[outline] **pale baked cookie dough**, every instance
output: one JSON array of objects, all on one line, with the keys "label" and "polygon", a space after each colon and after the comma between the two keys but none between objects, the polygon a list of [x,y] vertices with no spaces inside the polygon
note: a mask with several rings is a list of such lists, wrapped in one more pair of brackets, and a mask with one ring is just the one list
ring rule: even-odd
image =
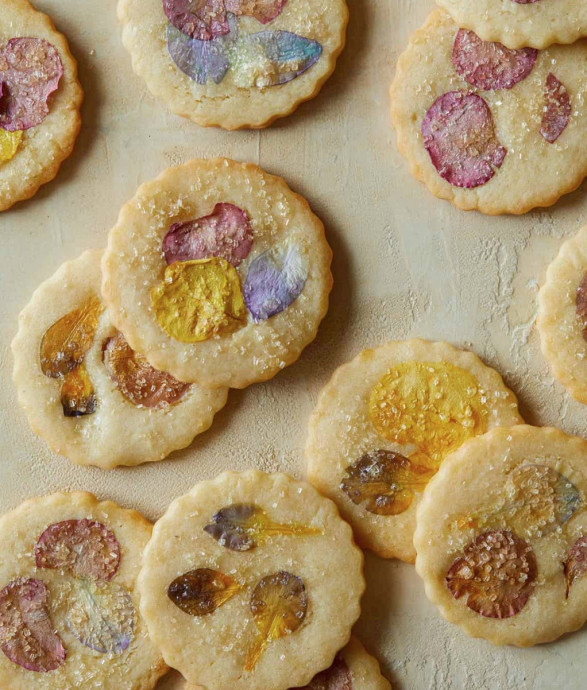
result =
[{"label": "pale baked cookie dough", "polygon": [[220,126],[228,130],[265,127],[278,118],[290,114],[300,103],[314,97],[334,70],[337,58],[344,46],[348,12],[345,0],[327,0],[317,3],[306,0],[266,0],[259,2],[244,0],[208,0],[198,3],[187,0],[119,0],[118,14],[123,26],[123,43],[131,54],[134,71],[144,79],[150,92],[172,111],[204,126]]},{"label": "pale baked cookie dough", "polygon": [[[109,320],[107,312],[99,297],[101,278],[100,264],[102,250],[86,252],[77,259],[63,264],[54,275],[39,287],[19,317],[19,331],[12,345],[14,360],[14,379],[19,400],[34,431],[46,441],[51,449],[81,465],[95,465],[107,469],[120,465],[131,465],[160,460],[173,451],[189,445],[195,436],[209,428],[216,412],[225,405],[228,389],[209,390],[194,384],[190,386],[152,369],[145,361],[137,360]],[[60,321],[70,313],[71,323]]]},{"label": "pale baked cookie dough", "polygon": [[496,371],[484,365],[476,355],[441,342],[435,343],[420,340],[393,341],[374,349],[365,350],[349,363],[340,367],[321,393],[310,421],[306,448],[308,480],[324,494],[336,502],[343,516],[352,526],[359,544],[383,557],[414,561],[413,535],[416,523],[416,510],[425,487],[446,455],[468,439],[496,426],[510,426],[521,422],[516,399]]},{"label": "pale baked cookie dough", "polygon": [[90,493],[75,492],[56,494],[27,501],[0,519],[0,544],[4,555],[0,563],[0,686],[5,690],[69,690],[82,687],[86,690],[113,688],[120,690],[152,690],[167,669],[160,654],[148,637],[146,626],[139,613],[140,596],[135,586],[143,551],[150,537],[152,526],[138,512],[124,509],[112,502],[100,502]]},{"label": "pale baked cookie dough", "polygon": [[282,474],[270,475],[254,470],[241,473],[227,472],[212,481],[200,482],[190,493],[174,501],[157,524],[147,549],[139,581],[141,609],[153,640],[169,664],[181,672],[188,683],[210,690],[283,690],[308,683],[316,673],[330,666],[338,650],[349,641],[351,628],[360,613],[359,601],[363,591],[362,554],[353,542],[351,529],[340,517],[333,503],[319,495],[313,487]]},{"label": "pale baked cookie dough", "polygon": [[516,49],[525,47],[544,48],[554,43],[567,44],[587,35],[587,6],[583,0],[437,0],[437,3],[448,11],[458,26],[472,30],[483,39],[489,41],[498,41],[510,48]]},{"label": "pale baked cookie dough", "polygon": [[[55,177],[61,164],[71,153],[81,125],[80,109],[83,96],[77,77],[77,66],[64,36],[58,32],[49,17],[33,8],[27,0],[3,0],[0,15],[0,80],[5,95],[0,103],[0,211],[6,210],[17,202],[32,197],[40,187]],[[34,63],[35,80],[26,71],[27,59],[37,50],[36,59],[46,60],[46,75],[38,62]]]},{"label": "pale baked cookie dough", "polygon": [[192,161],[162,173],[156,180],[143,184],[133,199],[124,206],[111,233],[103,262],[103,295],[115,327],[122,331],[132,348],[145,356],[153,366],[169,372],[182,381],[197,381],[208,387],[225,386],[242,388],[254,382],[267,380],[298,359],[303,349],[314,339],[319,325],[326,312],[332,281],[330,266],[332,254],[325,238],[323,224],[312,212],[307,202],[289,189],[283,179],[268,174],[255,165],[221,159]]},{"label": "pale baked cookie dough", "polygon": [[509,429],[495,429],[484,436],[469,441],[448,457],[426,489],[417,514],[418,523],[414,540],[417,552],[416,569],[424,581],[427,597],[436,604],[446,619],[461,626],[471,637],[482,637],[497,645],[527,646],[551,641],[583,626],[587,617],[587,515],[585,509],[585,493],[587,489],[587,442],[554,429],[520,425]]},{"label": "pale baked cookie dough", "polygon": [[[315,676],[310,683],[302,688],[293,688],[290,690],[391,690],[391,685],[381,674],[378,661],[368,653],[363,646],[356,638],[352,637],[348,645],[336,655],[335,660],[331,667]],[[191,685],[186,683],[183,690],[203,690],[200,686]]]},{"label": "pale baked cookie dough", "polygon": [[542,351],[549,363],[555,376],[579,402],[587,403],[587,226],[575,236],[562,245],[558,255],[548,268],[545,283],[538,293],[538,308],[537,327],[540,334]]},{"label": "pale baked cookie dough", "polygon": [[471,32],[459,29],[445,11],[437,10],[431,14],[424,26],[413,35],[405,52],[400,56],[390,92],[392,121],[396,130],[399,150],[408,161],[411,173],[426,185],[433,194],[465,210],[475,209],[491,215],[503,213],[522,214],[535,207],[549,206],[579,186],[587,174],[587,148],[584,143],[587,121],[587,40],[579,41],[569,46],[554,45],[539,52],[529,49],[513,52],[497,44],[484,43]]}]

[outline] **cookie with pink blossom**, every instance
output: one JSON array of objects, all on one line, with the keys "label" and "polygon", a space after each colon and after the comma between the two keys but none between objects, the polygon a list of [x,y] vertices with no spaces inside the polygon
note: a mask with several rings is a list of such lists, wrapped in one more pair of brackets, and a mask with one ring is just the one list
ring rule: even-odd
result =
[{"label": "cookie with pink blossom", "polygon": [[331,0],[327,3],[316,3],[309,0],[165,0],[119,0],[118,14],[123,27],[123,43],[131,54],[134,71],[144,79],[150,92],[172,111],[205,126],[219,126],[226,129],[261,128],[290,113],[302,102],[315,97],[334,69],[337,58],[344,46],[348,12],[345,0]]},{"label": "cookie with pink blossom", "polygon": [[396,130],[399,150],[408,161],[412,174],[429,188],[431,192],[465,210],[475,209],[491,215],[503,213],[522,214],[536,207],[546,207],[579,186],[587,174],[587,150],[583,144],[587,115],[587,41],[579,41],[572,45],[556,45],[540,50],[529,48],[511,49],[498,42],[486,41],[469,29],[460,29],[445,11],[437,10],[431,14],[424,26],[413,35],[405,52],[400,56],[390,92],[392,121]]}]

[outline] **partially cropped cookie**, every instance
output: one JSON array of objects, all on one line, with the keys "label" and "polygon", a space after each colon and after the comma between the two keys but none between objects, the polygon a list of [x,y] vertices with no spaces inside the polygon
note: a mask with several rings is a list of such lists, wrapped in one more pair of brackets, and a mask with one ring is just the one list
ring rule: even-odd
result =
[{"label": "partially cropped cookie", "polygon": [[416,555],[412,541],[416,522],[416,509],[426,485],[439,468],[445,456],[467,440],[497,426],[509,426],[521,422],[516,399],[496,371],[486,366],[471,352],[459,350],[445,343],[433,343],[421,340],[395,341],[363,352],[351,362],[339,368],[321,393],[315,410],[310,420],[306,452],[308,463],[307,473],[309,481],[338,504],[344,518],[352,525],[359,544],[384,557],[395,557],[412,563]]},{"label": "partially cropped cookie", "polygon": [[140,596],[135,586],[143,551],[151,535],[151,525],[137,512],[124,509],[111,502],[99,502],[90,493],[60,493],[30,500],[0,519],[0,544],[4,555],[0,563],[0,685],[3,690],[58,690],[115,688],[119,690],[152,690],[167,669],[159,652],[150,641],[145,624],[139,613]]},{"label": "partially cropped cookie", "polygon": [[169,374],[155,369],[129,346],[123,335],[113,327],[100,297],[102,251],[89,251],[73,261],[65,263],[53,276],[39,287],[19,317],[19,331],[12,345],[14,360],[14,379],[19,400],[34,431],[46,441],[52,450],[82,465],[96,465],[106,469],[121,465],[131,465],[160,460],[173,451],[189,445],[195,436],[209,428],[216,412],[225,405],[227,388],[212,390],[179,381]]},{"label": "partially cropped cookie", "polygon": [[139,581],[142,611],[151,635],[167,662],[182,673],[189,683],[210,690],[284,690],[309,683],[316,673],[332,665],[336,654],[349,640],[351,627],[359,616],[359,601],[364,589],[361,553],[353,541],[350,527],[342,521],[333,503],[319,495],[313,487],[283,475],[249,471],[241,474],[228,472],[211,481],[201,482],[188,494],[174,501],[159,521],[146,551]]},{"label": "partially cropped cookie", "polygon": [[33,8],[27,0],[3,0],[0,15],[0,211],[6,210],[17,202],[32,197],[42,185],[55,177],[62,162],[70,155],[81,124],[80,111],[82,92],[77,77],[77,66],[64,36],[57,31],[49,17]]},{"label": "partially cropped cookie", "polygon": [[315,3],[305,0],[204,0],[198,3],[187,0],[119,0],[118,14],[123,26],[123,43],[131,54],[134,71],[145,80],[148,89],[172,111],[205,126],[219,126],[226,129],[263,128],[278,118],[290,114],[302,102],[315,97],[334,69],[336,60],[344,45],[348,14],[345,0],[331,0]]},{"label": "partially cropped cookie", "polygon": [[448,457],[426,489],[418,511],[418,524],[414,540],[417,552],[416,569],[424,581],[427,595],[446,619],[461,626],[471,637],[482,637],[497,645],[527,646],[551,641],[583,626],[587,618],[587,517],[585,507],[587,484],[587,442],[554,429],[519,425],[510,429],[496,429],[465,444]]},{"label": "partially cropped cookie", "polygon": [[135,197],[123,207],[117,223],[111,232],[103,263],[103,295],[113,322],[125,336],[131,347],[145,356],[153,366],[168,371],[182,381],[196,381],[208,387],[226,386],[242,388],[256,381],[267,380],[298,358],[305,346],[313,340],[327,309],[332,280],[330,271],[331,251],[326,241],[322,222],[313,214],[306,200],[291,191],[282,179],[268,174],[255,165],[219,159],[195,160],[164,172],[159,178],[140,187]]},{"label": "partially cropped cookie", "polygon": [[510,48],[517,49],[525,47],[544,48],[554,43],[567,44],[587,35],[587,6],[583,0],[437,0],[437,3],[448,11],[458,26],[472,30],[483,39],[489,41],[499,41]]},{"label": "partially cropped cookie", "polygon": [[535,207],[549,206],[579,186],[587,174],[587,148],[583,145],[587,122],[587,41],[583,40],[567,46],[555,45],[540,51],[530,48],[511,50],[498,43],[485,42],[470,30],[460,29],[445,11],[437,10],[431,14],[425,25],[413,35],[405,52],[400,56],[391,90],[391,116],[397,135],[399,150],[409,163],[411,173],[426,185],[433,194],[465,210],[475,209],[491,215],[503,213],[522,214]]},{"label": "partially cropped cookie", "polygon": [[553,373],[578,401],[587,404],[587,226],[575,236],[563,244],[558,255],[548,268],[545,282],[538,295],[539,310],[538,308],[537,326],[540,334],[542,351],[551,366]]}]

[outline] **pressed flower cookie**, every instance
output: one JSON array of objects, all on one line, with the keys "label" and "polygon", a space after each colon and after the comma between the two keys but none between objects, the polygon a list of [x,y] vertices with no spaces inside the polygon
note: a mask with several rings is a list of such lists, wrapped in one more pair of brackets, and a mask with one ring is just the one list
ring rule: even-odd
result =
[{"label": "pressed flower cookie", "polygon": [[583,36],[587,36],[587,6],[584,0],[437,0],[437,3],[448,11],[458,26],[472,30],[483,39],[487,41],[498,41],[510,48],[517,49],[525,47],[544,48],[554,43],[570,44]]},{"label": "pressed flower cookie", "polygon": [[340,367],[323,390],[309,424],[309,435],[306,447],[308,480],[324,494],[336,502],[344,518],[352,525],[359,544],[384,557],[395,557],[413,563],[415,553],[412,541],[416,520],[416,509],[425,486],[438,469],[445,456],[468,439],[496,426],[508,426],[521,422],[516,399],[496,371],[486,366],[471,352],[461,351],[448,344],[410,340],[390,342],[375,349],[365,350],[349,363]]},{"label": "pressed flower cookie", "polygon": [[34,431],[43,438],[54,452],[67,456],[76,463],[96,465],[106,469],[121,465],[133,465],[162,459],[173,451],[189,445],[195,436],[209,428],[216,412],[225,405],[228,389],[209,390],[195,384],[187,384],[151,367],[145,359],[132,350],[120,332],[113,327],[100,297],[100,269],[101,251],[90,251],[73,261],[65,263],[52,277],[40,286],[20,316],[18,333],[12,345],[14,357],[14,378],[19,400]]},{"label": "pressed flower cookie", "polygon": [[269,175],[256,166],[222,159],[196,160],[164,172],[159,178],[140,187],[135,197],[123,207],[116,226],[110,233],[108,247],[103,260],[103,295],[114,325],[122,331],[132,348],[145,356],[153,366],[168,371],[182,381],[197,381],[208,387],[225,386],[242,388],[254,382],[268,379],[299,358],[304,347],[314,339],[319,324],[326,312],[332,281],[330,270],[332,253],[325,239],[323,224],[311,211],[306,201],[292,192],[282,179]]},{"label": "pressed flower cookie", "polygon": [[353,542],[350,527],[342,521],[333,503],[319,495],[313,487],[282,474],[270,475],[254,470],[242,473],[226,472],[214,480],[198,483],[190,493],[174,501],[158,523],[145,553],[139,584],[142,610],[152,638],[169,664],[181,672],[188,682],[208,690],[283,690],[308,683],[316,673],[331,665],[338,650],[349,641],[351,627],[359,616],[359,601],[364,589],[361,552]]},{"label": "pressed flower cookie", "polygon": [[537,326],[540,334],[542,351],[549,362],[554,374],[578,401],[587,404],[587,226],[574,237],[563,244],[556,259],[548,267],[545,283],[539,292]]},{"label": "pressed flower cookie", "polygon": [[[369,654],[358,640],[353,637],[345,648],[337,654],[331,667],[319,673],[306,686],[290,689],[293,690],[391,690],[391,685],[381,674],[378,662]],[[183,690],[203,690],[200,686],[186,684]]]},{"label": "pressed flower cookie", "polygon": [[448,457],[426,489],[418,510],[414,541],[417,552],[416,569],[424,581],[428,598],[436,604],[446,619],[459,625],[471,636],[484,638],[497,645],[527,646],[551,641],[584,625],[587,618],[587,515],[585,509],[585,492],[587,488],[587,442],[554,429],[521,425],[506,429],[495,429],[483,436],[469,441]]},{"label": "pressed flower cookie", "polygon": [[62,162],[70,155],[81,125],[80,108],[83,94],[77,78],[77,66],[65,38],[55,28],[49,17],[33,8],[27,0],[3,0],[0,15],[0,211],[6,210],[17,202],[32,197],[42,185],[55,177]]},{"label": "pressed flower cookie", "polygon": [[138,512],[124,509],[111,502],[99,502],[89,493],[74,492],[56,494],[27,501],[0,519],[0,542],[4,556],[0,563],[0,684],[3,690],[69,690],[82,687],[86,690],[113,688],[117,690],[151,690],[167,669],[160,654],[148,637],[145,623],[139,613],[139,595],[135,585],[144,548],[150,537],[152,527]]},{"label": "pressed flower cookie", "polygon": [[326,0],[316,3],[305,0],[202,0],[119,0],[118,14],[123,26],[123,43],[131,54],[134,71],[145,80],[148,89],[172,111],[204,126],[219,126],[228,129],[265,127],[277,118],[288,115],[302,102],[314,97],[334,70],[336,60],[344,45],[348,14],[345,0]]},{"label": "pressed flower cookie", "polygon": [[465,210],[476,209],[488,214],[524,213],[535,207],[552,205],[563,195],[577,188],[587,174],[587,148],[584,143],[587,121],[587,40],[579,41],[570,46],[555,45],[540,51],[529,48],[510,50],[500,44],[484,42],[471,31],[459,28],[442,9],[431,14],[425,25],[412,36],[408,48],[400,57],[390,93],[392,121],[396,129],[399,150],[408,161],[412,174],[426,185],[433,194]]}]

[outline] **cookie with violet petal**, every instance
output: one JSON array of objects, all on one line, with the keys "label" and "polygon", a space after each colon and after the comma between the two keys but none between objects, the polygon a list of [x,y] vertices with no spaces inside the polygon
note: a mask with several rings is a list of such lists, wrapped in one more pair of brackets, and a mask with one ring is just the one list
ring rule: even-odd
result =
[{"label": "cookie with violet petal", "polygon": [[80,110],[83,95],[77,76],[77,66],[64,36],[58,32],[48,16],[34,9],[27,0],[3,0],[0,16],[0,211],[8,209],[17,202],[32,197],[42,185],[52,180],[56,176],[61,164],[71,153],[81,125]]},{"label": "cookie with violet petal", "polygon": [[438,469],[446,455],[470,438],[497,426],[510,426],[521,422],[515,396],[505,385],[500,375],[471,352],[460,350],[446,343],[410,340],[389,342],[377,348],[363,351],[355,359],[339,368],[322,391],[310,420],[306,451],[308,480],[324,494],[336,502],[344,518],[352,525],[359,544],[383,557],[395,557],[412,563],[416,555],[412,542],[416,521],[416,509],[426,485]]},{"label": "cookie with violet petal", "polygon": [[448,457],[427,487],[418,509],[414,541],[417,552],[416,569],[424,581],[427,596],[447,620],[460,626],[472,637],[482,637],[497,645],[527,646],[548,642],[582,627],[587,618],[587,514],[585,510],[585,493],[587,489],[587,442],[554,429],[519,425],[508,429],[495,429],[480,437],[468,441]]},{"label": "cookie with violet petal", "polygon": [[0,563],[0,684],[3,690],[67,690],[76,687],[92,690],[108,687],[123,690],[152,690],[167,669],[160,654],[148,637],[146,626],[140,615],[136,581],[144,548],[150,537],[152,526],[138,513],[108,501],[100,502],[90,493],[75,492],[30,499],[0,519],[0,540],[5,556]]},{"label": "cookie with violet petal", "polygon": [[448,11],[458,26],[471,30],[487,41],[498,41],[510,48],[517,49],[525,47],[544,48],[554,43],[569,44],[587,35],[587,6],[583,0],[437,0],[438,4]]},{"label": "cookie with violet petal", "polygon": [[538,294],[538,308],[537,327],[540,334],[542,352],[550,364],[553,374],[568,390],[575,399],[587,405],[587,227],[583,227],[577,234],[562,245],[558,254],[548,268],[545,282]]},{"label": "cookie with violet petal", "polygon": [[132,348],[144,355],[153,366],[169,372],[182,381],[196,381],[208,387],[225,386],[242,388],[254,382],[267,380],[298,359],[303,349],[314,339],[319,324],[326,312],[332,281],[330,266],[332,253],[326,241],[322,222],[313,214],[306,200],[291,191],[282,179],[268,174],[255,165],[219,159],[193,161],[166,171],[155,180],[140,187],[135,197],[124,206],[111,233],[103,261],[103,295],[114,324],[124,335]]},{"label": "cookie with violet petal", "polygon": [[188,446],[195,436],[209,428],[216,412],[224,406],[228,392],[226,388],[212,390],[179,381],[169,374],[156,369],[130,347],[122,334],[112,325],[100,296],[102,250],[86,252],[77,259],[63,264],[54,275],[39,287],[19,317],[19,331],[12,345],[14,360],[14,379],[19,400],[35,433],[42,437],[53,451],[66,456],[78,464],[98,466],[107,469],[120,465],[132,465],[161,460],[173,451]]},{"label": "cookie with violet petal", "polygon": [[345,0],[316,3],[305,0],[203,0],[119,0],[118,15],[123,27],[123,43],[131,55],[134,72],[144,79],[150,92],[172,111],[204,126],[219,126],[229,130],[266,127],[276,119],[290,114],[300,103],[314,97],[334,70],[337,58],[344,46],[348,14]]},{"label": "cookie with violet petal", "polygon": [[522,214],[533,208],[550,206],[563,195],[577,188],[587,174],[587,149],[583,142],[587,121],[587,40],[568,45],[554,45],[542,50],[527,48],[512,50],[500,44],[484,41],[471,31],[459,28],[443,9],[432,13],[423,27],[414,33],[405,52],[400,56],[390,92],[392,121],[396,131],[399,151],[407,159],[411,173],[436,196],[448,200],[463,210],[475,209],[490,215],[505,213]]},{"label": "cookie with violet petal", "polygon": [[309,683],[315,674],[331,666],[338,651],[349,641],[351,628],[359,615],[359,601],[364,589],[363,556],[353,541],[350,527],[341,519],[334,504],[309,485],[282,474],[268,474],[253,470],[242,473],[229,472],[196,485],[190,493],[175,500],[158,522],[145,554],[138,585],[141,597],[141,609],[151,635],[167,662],[182,673],[188,683],[211,690],[284,690]]}]

